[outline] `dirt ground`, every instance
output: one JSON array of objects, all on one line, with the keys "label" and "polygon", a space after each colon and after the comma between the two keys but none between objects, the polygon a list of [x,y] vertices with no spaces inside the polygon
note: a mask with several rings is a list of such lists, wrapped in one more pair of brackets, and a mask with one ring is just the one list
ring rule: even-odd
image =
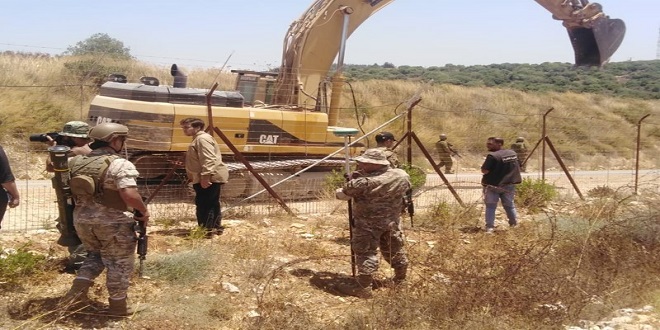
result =
[{"label": "dirt ground", "polygon": [[[129,293],[131,304],[146,310],[127,318],[109,318],[101,314],[107,299],[103,275],[96,282],[91,292],[92,304],[77,311],[64,310],[58,307],[59,298],[67,291],[74,275],[62,272],[62,262],[67,254],[65,249],[55,244],[58,234],[52,230],[0,235],[0,247],[17,248],[23,246],[52,259],[51,266],[37,280],[4,287],[0,299],[0,329],[229,329],[254,328],[259,319],[289,313],[284,319],[296,320],[296,315],[315,315],[311,323],[317,328],[337,328],[352,311],[369,310],[369,302],[357,298],[342,296],[332,289],[333,285],[350,280],[349,235],[345,217],[341,215],[318,214],[294,219],[288,217],[241,220],[228,218],[222,222],[228,227],[224,234],[211,239],[197,238],[189,234],[194,222],[188,221],[167,225],[155,224],[149,228],[149,249],[143,278],[133,277]],[[407,247],[411,260],[410,282],[418,282],[428,275],[418,257],[442,244],[435,232],[411,229],[406,222]],[[500,217],[496,235],[486,235],[475,226],[451,236],[463,246],[477,246],[515,235],[515,230],[525,230],[534,220],[523,215],[520,227],[512,231]],[[655,311],[644,313],[643,323],[639,318],[631,319],[624,329],[655,329],[631,326],[645,325],[660,326]],[[378,277],[391,277],[391,271],[382,260]],[[386,300],[392,289],[375,290],[375,296]],[[287,324],[278,324],[282,328],[287,328]]]}]

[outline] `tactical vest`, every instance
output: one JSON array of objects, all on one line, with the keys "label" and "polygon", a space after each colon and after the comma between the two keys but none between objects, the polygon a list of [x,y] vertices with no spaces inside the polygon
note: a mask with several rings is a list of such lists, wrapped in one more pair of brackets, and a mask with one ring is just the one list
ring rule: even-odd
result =
[{"label": "tactical vest", "polygon": [[69,166],[71,173],[70,186],[72,194],[79,197],[92,196],[95,202],[111,208],[123,211],[127,211],[128,207],[119,194],[118,190],[108,188],[104,186],[104,179],[108,168],[111,162],[121,157],[114,155],[87,156],[80,155],[69,159]]}]

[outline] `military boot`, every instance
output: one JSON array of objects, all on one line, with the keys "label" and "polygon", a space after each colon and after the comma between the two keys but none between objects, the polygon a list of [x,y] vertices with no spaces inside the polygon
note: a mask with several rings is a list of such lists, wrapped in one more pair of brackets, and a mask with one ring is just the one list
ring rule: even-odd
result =
[{"label": "military boot", "polygon": [[107,311],[107,313],[113,316],[127,316],[132,314],[133,313],[129,313],[129,310],[127,306],[127,298],[125,297],[121,299],[114,299],[110,298],[108,299],[109,303],[109,307]]},{"label": "military boot", "polygon": [[394,276],[392,279],[392,283],[393,281],[394,285],[399,285],[403,283],[406,279],[407,275],[407,266],[403,266],[403,267],[394,268]]},{"label": "military boot", "polygon": [[110,298],[108,299],[109,305],[108,309],[106,313],[112,316],[130,316],[136,313],[142,312],[148,308],[148,306],[144,305],[134,308],[129,307],[127,301],[127,297],[120,299],[114,299]]},{"label": "military boot", "polygon": [[335,287],[337,291],[341,293],[346,295],[351,296],[362,298],[372,298],[372,282],[373,280],[371,275],[359,275],[356,280],[349,283],[341,283]]},{"label": "military boot", "polygon": [[60,306],[67,307],[71,306],[75,304],[87,302],[89,301],[88,294],[90,288],[93,284],[93,281],[85,279],[75,278],[70,289],[60,301],[59,304]]}]

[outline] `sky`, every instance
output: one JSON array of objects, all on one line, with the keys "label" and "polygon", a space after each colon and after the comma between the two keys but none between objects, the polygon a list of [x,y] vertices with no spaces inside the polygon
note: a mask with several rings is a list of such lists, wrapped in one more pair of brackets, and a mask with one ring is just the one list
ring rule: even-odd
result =
[{"label": "sky", "polygon": [[[221,67],[226,60],[228,69],[263,70],[279,67],[285,34],[289,26],[312,4],[313,0],[189,0],[183,1],[161,0],[122,0],[100,1],[64,0],[3,0],[2,18],[0,22],[0,52],[5,50],[57,54],[97,33],[105,33],[123,43],[137,59],[166,67],[175,62],[182,68],[200,68]],[[532,0],[484,0],[462,1],[432,0],[398,0],[385,7],[363,23],[348,40],[344,62],[348,64],[381,64],[388,62],[398,66],[486,65],[496,63],[514,63],[573,62],[574,56],[567,34],[560,21],[553,20],[549,12]],[[627,28],[626,36],[620,48],[611,58],[612,62],[647,60],[657,59],[660,33],[660,0],[599,0],[606,14],[625,21]]]}]

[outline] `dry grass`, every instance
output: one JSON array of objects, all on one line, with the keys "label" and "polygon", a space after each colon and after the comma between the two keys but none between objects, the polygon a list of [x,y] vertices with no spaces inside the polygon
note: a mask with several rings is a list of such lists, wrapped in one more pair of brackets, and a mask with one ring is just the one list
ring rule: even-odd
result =
[{"label": "dry grass", "polygon": [[[522,212],[522,225],[514,230],[498,229],[494,235],[486,235],[475,228],[482,223],[483,211],[476,205],[464,209],[443,205],[419,213],[414,229],[405,220],[411,266],[408,284],[397,289],[379,289],[371,300],[337,296],[331,285],[347,280],[350,275],[346,214],[313,216],[305,219],[278,217],[224,221],[228,228],[223,235],[212,240],[195,238],[189,235],[190,224],[183,223],[152,227],[144,279],[133,278],[130,294],[133,303],[149,303],[149,309],[131,318],[116,320],[104,318],[88,307],[77,313],[53,312],[53,303],[64,293],[72,278],[53,269],[41,270],[42,283],[25,278],[21,288],[5,291],[0,302],[0,328],[104,328],[183,329],[551,329],[567,324],[576,324],[581,319],[598,320],[618,308],[657,303],[660,290],[660,220],[659,196],[650,194],[645,197],[600,197],[588,202],[564,201],[554,204],[552,213],[530,216]],[[65,253],[53,243],[55,235],[40,238],[34,249],[62,257]],[[93,306],[101,307],[107,294],[100,279],[92,290]],[[383,262],[377,277],[391,276],[391,271]],[[21,240],[3,237],[1,245],[18,244]],[[604,216],[613,209],[617,205],[613,215]]]},{"label": "dry grass", "polygon": [[[340,114],[340,125],[356,127],[359,121],[366,132],[405,110],[404,102],[421,89],[422,102],[414,109],[413,129],[427,149],[435,156],[433,146],[439,133],[447,133],[451,142],[466,156],[461,162],[464,167],[477,168],[480,164],[486,138],[493,135],[502,136],[508,144],[517,136],[526,136],[531,146],[540,138],[543,114],[550,108],[554,108],[547,118],[547,133],[558,149],[568,166],[588,169],[604,166],[610,168],[629,168],[634,154],[637,121],[645,114],[660,114],[660,101],[651,101],[613,98],[599,95],[567,93],[526,93],[515,90],[491,88],[475,88],[446,85],[428,86],[419,82],[407,81],[366,81],[352,83],[353,93],[344,93],[344,109]],[[79,76],[69,68],[80,62],[90,63],[91,67],[109,68],[125,74],[132,82],[143,76],[154,76],[165,84],[170,84],[169,66],[156,66],[134,61],[113,61],[103,58],[81,58],[73,57],[35,58],[7,55],[0,55],[0,67],[5,74],[0,79],[4,97],[0,101],[0,141],[6,144],[10,136],[24,140],[28,134],[59,130],[63,122],[85,118],[89,103],[96,92],[96,80]],[[232,90],[235,82],[232,74],[212,69],[205,70],[180,68],[188,75],[188,87],[209,88],[217,79],[220,90]],[[644,122],[648,124],[642,132],[642,169],[657,166],[660,134],[656,116],[652,116]],[[384,128],[401,137],[405,129],[404,121],[397,121]],[[415,165],[425,165],[420,152],[415,152]],[[550,155],[548,167],[557,167],[556,163]],[[359,109],[354,109],[352,95]],[[604,157],[599,164],[594,157]],[[374,146],[373,138],[366,142]]]}]

